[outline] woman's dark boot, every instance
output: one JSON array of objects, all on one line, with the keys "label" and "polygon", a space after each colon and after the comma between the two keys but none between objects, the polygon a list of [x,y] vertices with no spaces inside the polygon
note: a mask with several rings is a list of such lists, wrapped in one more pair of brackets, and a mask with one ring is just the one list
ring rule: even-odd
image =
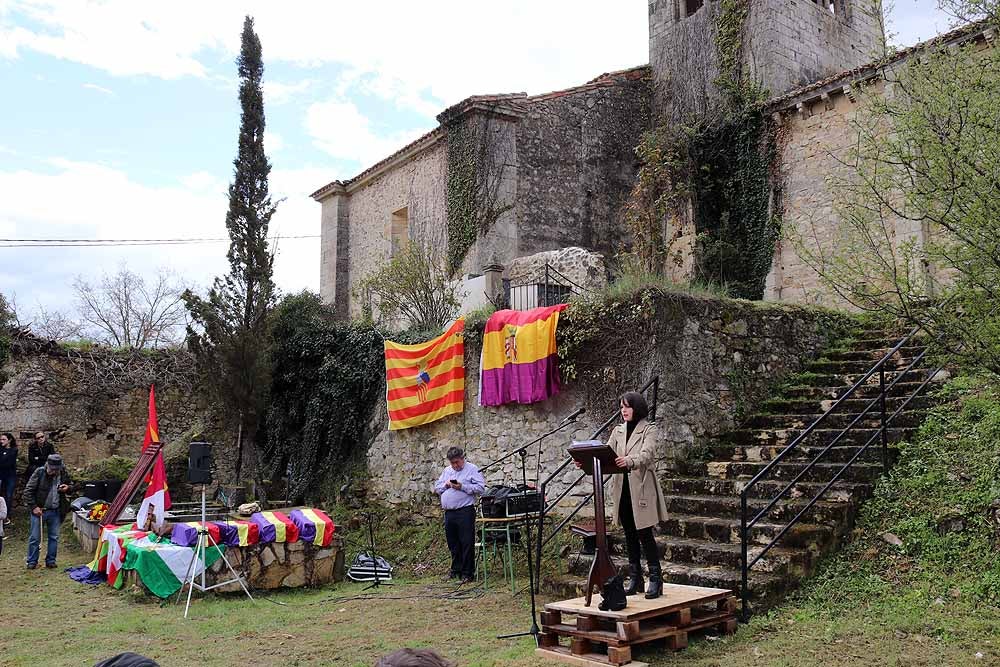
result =
[{"label": "woman's dark boot", "polygon": [[644,584],[641,568],[641,563],[635,562],[630,562],[627,568],[629,583],[625,590],[625,595],[635,595],[643,588]]},{"label": "woman's dark boot", "polygon": [[661,567],[658,562],[649,563],[649,583],[646,589],[645,599],[654,599],[662,596],[662,584],[663,584]]}]

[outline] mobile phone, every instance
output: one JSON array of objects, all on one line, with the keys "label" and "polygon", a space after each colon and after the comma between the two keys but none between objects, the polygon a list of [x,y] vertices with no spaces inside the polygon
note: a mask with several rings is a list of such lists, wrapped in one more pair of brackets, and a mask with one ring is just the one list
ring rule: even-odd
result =
[{"label": "mobile phone", "polygon": [[457,484],[458,482],[458,480],[457,479],[453,479],[451,480],[450,480],[452,484]]}]

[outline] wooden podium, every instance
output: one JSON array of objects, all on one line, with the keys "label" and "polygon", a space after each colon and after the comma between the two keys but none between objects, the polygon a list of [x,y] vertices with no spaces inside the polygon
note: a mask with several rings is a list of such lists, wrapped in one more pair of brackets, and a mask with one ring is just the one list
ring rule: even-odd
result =
[{"label": "wooden podium", "polygon": [[616,474],[627,473],[627,468],[618,467],[615,463],[617,455],[611,447],[599,442],[584,441],[573,443],[568,450],[571,457],[581,464],[581,469],[593,476],[596,546],[593,562],[586,581],[585,607],[590,607],[594,586],[601,588],[606,581],[617,573],[610,558],[606,539],[605,508],[603,486],[603,474]]}]

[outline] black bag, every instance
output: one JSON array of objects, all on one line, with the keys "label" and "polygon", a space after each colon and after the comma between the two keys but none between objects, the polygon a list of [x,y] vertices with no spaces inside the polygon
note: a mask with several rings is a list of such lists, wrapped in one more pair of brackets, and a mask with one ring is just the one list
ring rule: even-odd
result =
[{"label": "black bag", "polygon": [[619,573],[607,579],[602,588],[602,600],[598,607],[601,611],[618,611],[627,607],[627,598],[624,591],[623,578]]},{"label": "black bag", "polygon": [[506,503],[508,496],[517,492],[513,487],[502,485],[495,485],[488,488],[481,498],[481,507],[483,516],[487,518],[503,518],[507,516]]}]

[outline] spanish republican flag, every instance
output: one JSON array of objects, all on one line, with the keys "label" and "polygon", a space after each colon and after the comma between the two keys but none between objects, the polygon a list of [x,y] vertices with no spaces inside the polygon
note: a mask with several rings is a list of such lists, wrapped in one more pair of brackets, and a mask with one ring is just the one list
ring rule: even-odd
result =
[{"label": "spanish republican flag", "polygon": [[[151,473],[147,477],[148,487],[136,517],[136,524],[141,529],[145,528],[149,512],[153,511],[153,525],[158,526],[162,525],[165,520],[165,510],[171,507],[171,502],[167,484],[164,460],[162,450],[155,459]],[[158,421],[155,403],[155,388],[151,384],[148,407],[148,415],[146,431],[142,447],[143,452],[154,442],[159,442]]]},{"label": "spanish republican flag", "polygon": [[480,405],[495,406],[513,402],[524,404],[540,402],[557,393],[560,388],[555,335],[560,312],[565,309],[566,303],[524,311],[504,310],[494,312],[485,326],[480,369]]},{"label": "spanish republican flag", "polygon": [[385,341],[384,345],[386,369],[387,406],[389,418],[389,430],[399,430],[432,422],[449,415],[463,412],[465,382],[464,369],[464,318],[459,318],[441,336],[421,344],[408,345]]}]

